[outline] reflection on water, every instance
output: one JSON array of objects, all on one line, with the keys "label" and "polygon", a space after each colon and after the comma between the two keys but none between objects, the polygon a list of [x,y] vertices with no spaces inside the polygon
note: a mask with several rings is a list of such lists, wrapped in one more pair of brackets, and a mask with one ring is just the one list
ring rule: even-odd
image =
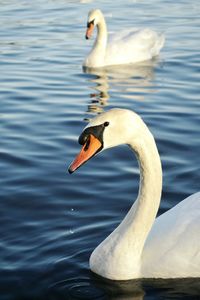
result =
[{"label": "reflection on water", "polygon": [[[64,297],[68,296],[71,300],[83,299],[87,300],[92,299],[98,299],[105,300],[103,299],[116,300],[144,300],[147,293],[151,299],[199,299],[200,291],[199,279],[190,278],[182,279],[143,279],[124,281],[114,281],[103,278],[91,272],[90,278],[77,278],[69,279],[55,283],[50,288],[51,294],[58,295]],[[157,291],[156,298],[155,295],[155,291]]]},{"label": "reflection on water", "polygon": [[138,280],[120,281],[114,281],[103,278],[93,274],[93,278],[95,283],[97,287],[104,291],[106,295],[109,295],[109,299],[114,300],[143,300],[144,298],[145,293],[142,284],[142,280]]},{"label": "reflection on water", "polygon": [[158,59],[155,59],[150,61],[146,61],[139,64],[134,64],[115,66],[110,66],[102,68],[88,68],[84,67],[82,72],[93,75],[91,78],[87,79],[92,84],[90,88],[93,90],[89,95],[91,100],[88,106],[88,112],[93,114],[97,114],[103,112],[105,107],[108,103],[110,96],[110,92],[115,91],[119,92],[124,94],[124,97],[140,101],[144,99],[144,94],[147,92],[155,92],[152,88],[152,82],[154,78],[154,69],[158,63]]},{"label": "reflection on water", "polygon": [[[156,281],[106,282],[91,275],[88,264],[90,253],[110,232],[123,217],[131,205],[132,193],[137,191],[138,181],[130,175],[133,171],[136,175],[135,165],[130,165],[131,158],[128,153],[119,149],[104,153],[104,163],[97,158],[73,176],[66,175],[66,167],[77,152],[77,138],[83,126],[82,118],[89,118],[101,111],[116,107],[132,109],[139,113],[152,129],[158,144],[164,171],[163,199],[161,203],[160,212],[164,212],[185,197],[199,190],[200,159],[199,118],[200,104],[199,97],[200,67],[199,30],[200,22],[198,1],[177,1],[170,6],[168,1],[122,1],[101,1],[81,0],[13,1],[1,1],[0,35],[1,95],[1,154],[0,165],[1,170],[0,213],[0,275],[0,291],[1,299],[11,300],[22,299],[33,300],[116,299],[120,300],[141,299],[149,300],[172,299],[200,299],[199,281],[194,279],[182,281]],[[156,60],[137,65],[116,66],[103,69],[82,71],[82,62],[90,47],[85,41],[84,37],[87,14],[94,6],[102,9],[108,18],[114,17],[108,29],[115,32],[122,27],[149,27],[166,32],[166,44],[160,56],[166,62],[164,67]]]},{"label": "reflection on water", "polygon": [[144,290],[142,286],[142,280],[124,281],[115,281],[107,280],[96,275],[91,273],[90,279],[84,278],[77,278],[61,281],[54,284],[50,287],[51,294],[68,297],[73,300],[82,299],[88,300],[91,299],[107,300],[105,299],[114,300],[143,300],[145,294]]},{"label": "reflection on water", "polygon": [[101,68],[85,68],[84,66],[83,71],[86,73],[93,75],[89,80],[89,82],[90,82],[95,84],[90,87],[95,91],[91,93],[90,93],[89,97],[92,99],[88,106],[88,112],[91,113],[97,114],[103,112],[103,106],[104,108],[107,104],[110,97],[108,92],[109,90],[109,86],[108,82],[109,80],[108,76],[109,76],[107,71],[105,69]]}]

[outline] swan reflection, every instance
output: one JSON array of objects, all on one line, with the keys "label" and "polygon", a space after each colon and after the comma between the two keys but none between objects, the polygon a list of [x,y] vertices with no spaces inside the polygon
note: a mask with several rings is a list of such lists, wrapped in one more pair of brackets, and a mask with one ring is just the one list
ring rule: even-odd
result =
[{"label": "swan reflection", "polygon": [[121,300],[141,300],[145,299],[145,295],[153,295],[153,299],[186,299],[199,299],[200,291],[199,278],[171,279],[147,279],[123,281],[114,281],[103,278],[91,272],[83,277],[70,278],[53,283],[48,289],[50,294],[55,297],[51,299],[98,299]]},{"label": "swan reflection", "polygon": [[109,296],[109,300],[143,300],[145,296],[150,294],[151,291],[155,298],[158,297],[165,299],[171,298],[176,299],[183,299],[185,296],[188,299],[199,299],[200,289],[199,278],[193,278],[171,279],[144,279],[138,280],[120,281],[116,281],[108,280],[97,275],[92,272],[91,279],[91,283],[98,288],[104,291],[105,295]]},{"label": "swan reflection", "polygon": [[95,286],[103,291],[104,291],[105,295],[109,296],[109,300],[143,300],[144,298],[145,293],[142,285],[142,281],[140,280],[117,281],[110,280],[99,276],[92,272],[91,273],[91,280]]},{"label": "swan reflection", "polygon": [[[131,64],[127,65],[113,66],[101,68],[88,68],[84,67],[83,72],[91,76],[87,77],[87,79],[90,84],[89,87],[91,90],[89,96],[91,100],[88,106],[87,113],[94,115],[98,114],[104,111],[104,107],[108,105],[108,101],[111,93],[117,93],[121,99],[122,98],[130,99],[134,101],[141,101],[145,100],[146,94],[156,92],[156,89],[153,89],[153,81],[155,77],[154,73],[154,69],[158,63],[157,59],[152,60],[143,62],[139,64]],[[118,101],[120,100],[114,99]]]}]

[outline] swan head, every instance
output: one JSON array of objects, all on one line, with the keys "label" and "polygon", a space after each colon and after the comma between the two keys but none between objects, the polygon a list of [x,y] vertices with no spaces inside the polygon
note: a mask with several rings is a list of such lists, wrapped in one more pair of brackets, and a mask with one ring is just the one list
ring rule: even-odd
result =
[{"label": "swan head", "polygon": [[92,35],[94,29],[97,24],[99,23],[103,16],[102,12],[98,9],[94,9],[90,11],[88,15],[87,25],[87,29],[85,37],[87,38],[85,39],[89,39]]},{"label": "swan head", "polygon": [[123,144],[130,144],[130,140],[135,142],[135,148],[137,148],[138,141],[141,140],[142,132],[143,128],[146,127],[143,121],[137,114],[132,111],[125,109],[113,109],[95,117],[85,128],[79,137],[79,144],[82,145],[82,149],[68,169],[69,173],[72,173],[87,161],[98,153],[106,149],[117,146]]}]

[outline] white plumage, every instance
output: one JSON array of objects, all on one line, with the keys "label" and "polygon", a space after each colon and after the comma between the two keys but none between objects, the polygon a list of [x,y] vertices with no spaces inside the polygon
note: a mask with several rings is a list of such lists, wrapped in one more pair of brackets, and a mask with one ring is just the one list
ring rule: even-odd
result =
[{"label": "white plumage", "polygon": [[92,49],[88,56],[86,58],[83,64],[86,67],[100,67],[112,65],[135,63],[151,59],[153,57],[158,55],[160,51],[164,44],[165,39],[163,34],[159,34],[152,30],[147,28],[142,30],[132,28],[121,31],[111,35],[109,41],[107,39],[107,28],[105,20],[103,15],[100,10],[96,9],[89,12],[88,19],[88,28],[86,34],[86,38],[90,38],[93,30],[96,25],[97,27],[97,35],[96,40]]},{"label": "white plumage", "polygon": [[[159,154],[153,137],[146,125],[139,116],[130,110],[118,109],[113,109],[94,118],[87,127],[85,141],[82,152],[71,165],[69,171],[72,172],[82,164],[85,160],[84,155],[87,155],[87,160],[96,153],[108,148],[123,144],[128,144],[132,151],[134,151],[138,161],[140,170],[140,184],[138,196],[128,213],[120,224],[93,252],[90,258],[90,267],[92,271],[106,278],[117,280],[124,280],[140,278],[175,278],[200,277],[200,192],[190,196],[168,211],[157,218],[156,216],[160,203],[162,188],[162,169]],[[94,153],[92,141],[94,140],[98,151]],[[101,134],[100,139],[98,136],[98,127]],[[101,201],[108,201],[106,198]]]}]

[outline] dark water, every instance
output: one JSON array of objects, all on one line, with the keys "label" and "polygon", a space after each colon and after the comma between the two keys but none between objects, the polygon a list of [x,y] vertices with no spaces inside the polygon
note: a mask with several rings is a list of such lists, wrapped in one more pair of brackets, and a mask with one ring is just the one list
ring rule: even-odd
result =
[{"label": "dark water", "polygon": [[[199,37],[200,15],[199,1],[179,1],[175,3],[166,0],[144,1],[123,1],[123,5],[112,1],[26,1],[11,0],[0,2],[0,76],[1,118],[0,167],[1,171],[0,208],[0,299],[118,299],[122,300],[143,299],[200,299],[199,279],[175,280],[157,280],[122,282],[103,281],[89,272],[88,261],[91,252],[116,226],[127,212],[137,194],[138,182],[138,170],[136,162],[125,146],[105,152],[91,161],[72,176],[68,175],[67,168],[79,149],[77,138],[87,121],[99,112],[115,107],[129,108],[139,113],[150,127],[155,136],[163,164],[164,180],[162,201],[159,213],[163,213],[187,196],[199,190],[200,160],[199,152],[200,146],[199,130],[200,126],[200,47]],[[150,27],[166,33],[166,44],[158,59],[135,66],[113,68],[102,71],[83,72],[81,63],[92,44],[84,40],[86,18],[88,10],[94,7],[100,7],[105,13],[110,31],[115,31],[132,26],[141,27]]]}]

